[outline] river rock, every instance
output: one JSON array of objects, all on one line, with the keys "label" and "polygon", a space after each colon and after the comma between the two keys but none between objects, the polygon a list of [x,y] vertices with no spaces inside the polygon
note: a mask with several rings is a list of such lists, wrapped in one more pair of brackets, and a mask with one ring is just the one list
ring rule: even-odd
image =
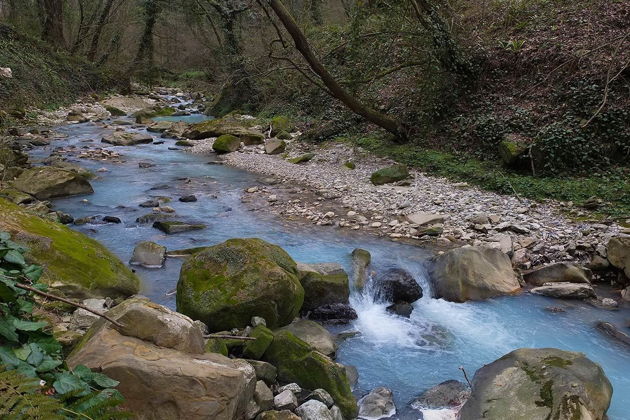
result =
[{"label": "river rock", "polygon": [[331,408],[334,404],[334,400],[326,390],[322,389],[317,389],[315,390],[314,390],[308,395],[307,399],[310,399],[319,401],[323,403],[329,408]]},{"label": "river rock", "polygon": [[379,387],[374,389],[368,394],[359,400],[359,418],[363,419],[376,420],[393,416],[396,412],[396,408],[394,404],[392,391],[384,387]]},{"label": "river rock", "polygon": [[371,174],[370,181],[375,185],[382,185],[399,181],[409,178],[410,174],[406,165],[397,164],[389,167],[380,169]]},{"label": "river rock", "polygon": [[611,401],[612,387],[600,366],[586,358],[584,354],[550,348],[538,349],[527,349],[523,348],[512,352],[478,370],[473,378],[471,397],[464,405],[460,413],[461,420],[500,420],[511,419],[516,420],[547,419],[570,420],[577,419],[603,419]]},{"label": "river rock", "polygon": [[191,125],[187,130],[182,133],[182,136],[191,139],[204,139],[214,137],[219,137],[223,135],[231,135],[237,137],[245,144],[263,144],[265,136],[258,131],[244,127],[241,121],[232,120],[227,117],[223,118],[207,121]]},{"label": "river rock", "polygon": [[253,360],[246,360],[255,370],[257,379],[265,381],[268,384],[275,384],[277,381],[277,371],[276,367],[269,363],[263,361]]},{"label": "river rock", "polygon": [[273,139],[268,139],[265,143],[265,153],[270,155],[274,155],[283,153],[286,149],[286,141],[275,138],[271,138]]},{"label": "river rock", "polygon": [[305,342],[318,351],[328,356],[334,356],[337,349],[333,336],[324,327],[313,321],[301,319],[296,319],[290,324],[280,329],[289,331],[297,337]]},{"label": "river rock", "polygon": [[611,238],[608,243],[607,254],[608,259],[613,266],[623,271],[628,279],[630,279],[630,236],[621,236],[619,237]]},{"label": "river rock", "polygon": [[292,411],[286,410],[281,411],[271,410],[273,411],[268,411],[260,413],[256,418],[256,420],[301,420],[300,417],[291,412]]},{"label": "river rock", "polygon": [[291,411],[297,408],[298,403],[297,399],[295,395],[292,391],[288,390],[284,390],[274,397],[274,405],[277,410],[289,410]]},{"label": "river rock", "polygon": [[358,318],[356,311],[348,304],[341,304],[337,303],[337,304],[324,305],[314,309],[308,313],[308,318],[314,320],[320,321],[333,324],[346,324]]},{"label": "river rock", "polygon": [[314,158],[316,154],[310,153],[306,153],[299,156],[289,159],[287,160],[291,163],[295,164],[299,164],[308,162]]},{"label": "river rock", "polygon": [[256,384],[254,395],[254,399],[262,411],[271,410],[274,406],[274,396],[271,390],[263,380],[258,380]]},{"label": "river rock", "polygon": [[237,151],[240,147],[241,141],[238,137],[229,134],[225,134],[218,137],[213,144],[213,149],[216,153],[223,154]]},{"label": "river rock", "polygon": [[84,194],[89,194],[93,193],[92,185],[82,176],[72,171],[54,167],[37,167],[25,170],[13,181],[13,186],[17,189],[33,196],[40,200]]},{"label": "river rock", "polygon": [[187,195],[179,198],[179,201],[182,202],[186,203],[195,202],[197,201],[197,197],[194,195]]},{"label": "river rock", "polygon": [[601,332],[630,347],[630,335],[620,330],[614,325],[608,322],[603,322],[601,321],[597,323],[597,329]]},{"label": "river rock", "polygon": [[316,400],[308,400],[297,408],[295,411],[300,417],[303,420],[333,420],[332,415],[326,405],[320,401]]},{"label": "river rock", "polygon": [[383,302],[398,303],[412,303],[422,297],[422,289],[410,273],[405,270],[397,268],[393,268],[386,271],[376,279],[375,284],[376,289],[375,294],[376,299]]},{"label": "river rock", "polygon": [[341,265],[337,264],[308,264],[298,263],[297,267],[300,275],[300,280],[305,292],[304,298],[303,311],[308,311],[327,304],[344,303],[348,303],[349,297],[349,283],[348,276]]},{"label": "river rock", "polygon": [[151,124],[147,127],[147,131],[149,132],[162,133],[168,130],[172,127],[174,123],[169,121],[158,121]]},{"label": "river rock", "polygon": [[251,330],[248,336],[257,339],[253,341],[247,341],[243,347],[243,356],[250,359],[260,359],[271,343],[273,339],[273,332],[266,327],[267,326],[259,325]]},{"label": "river rock", "polygon": [[153,143],[153,137],[147,134],[127,132],[121,131],[116,131],[108,135],[103,136],[101,141],[115,146],[130,146],[140,144],[148,144]]},{"label": "river rock", "polygon": [[278,368],[278,380],[286,382],[295,382],[302,387],[308,389],[324,389],[330,394],[342,411],[346,418],[354,418],[357,413],[357,406],[354,398],[343,366],[335,363],[328,357],[313,349],[305,342],[286,330],[274,331],[274,340],[265,353],[264,359]]},{"label": "river rock", "polygon": [[409,223],[414,224],[420,226],[436,224],[444,222],[445,216],[440,214],[430,213],[425,213],[419,212],[421,213],[414,213],[405,215],[405,217]]},{"label": "river rock", "polygon": [[259,239],[231,239],[221,244],[207,248],[194,254],[183,263],[177,288],[177,310],[207,324],[211,331],[228,330],[232,328],[245,328],[253,316],[260,316],[264,318],[271,329],[289,324],[298,314],[304,300],[304,290],[299,281],[296,263],[282,248]]},{"label": "river rock", "polygon": [[592,277],[592,273],[584,268],[572,263],[556,263],[527,272],[523,276],[524,280],[529,284],[536,286],[541,286],[546,283],[554,283],[558,282],[565,283],[584,283],[589,284]]},{"label": "river rock", "polygon": [[206,226],[202,224],[192,224],[183,222],[175,221],[156,221],[152,226],[157,229],[167,234],[173,234],[192,231],[197,230],[201,230],[206,228]]},{"label": "river rock", "polygon": [[61,224],[41,218],[4,199],[0,199],[0,231],[10,232],[12,240],[28,249],[26,256],[30,262],[46,267],[42,280],[56,293],[78,298],[105,297],[117,298],[129,296],[138,292],[140,288],[140,279],[113,254],[97,241],[88,237]]},{"label": "river rock", "polygon": [[583,299],[596,297],[595,291],[590,284],[580,283],[571,283],[566,282],[562,283],[546,283],[542,286],[531,289],[531,293],[542,295],[555,298],[574,299]]},{"label": "river rock", "polygon": [[368,251],[363,249],[357,248],[352,251],[352,264],[353,272],[352,283],[353,287],[358,290],[362,290],[364,286],[368,279],[368,268],[371,262],[371,255]]},{"label": "river rock", "polygon": [[149,241],[143,241],[136,245],[134,249],[130,264],[143,266],[149,268],[159,268],[163,267],[166,257],[166,247],[160,245]]},{"label": "river rock", "polygon": [[413,311],[413,307],[411,304],[404,302],[400,303],[398,303],[390,305],[385,309],[389,312],[406,318],[410,318],[410,316]]},{"label": "river rock", "polygon": [[411,402],[411,407],[417,410],[430,409],[451,408],[461,406],[470,397],[470,388],[465,384],[455,380],[449,380],[439,384],[423,393]]},{"label": "river rock", "polygon": [[513,294],[520,291],[520,285],[508,256],[499,250],[490,248],[463,247],[448,251],[437,257],[431,270],[430,277],[434,287],[435,297],[455,302],[464,302],[468,300],[479,300],[507,294]]},{"label": "river rock", "polygon": [[124,325],[124,329],[118,329],[102,319],[95,323],[67,359],[68,366],[72,368],[82,364],[103,373],[120,382],[118,389],[125,398],[124,407],[139,418],[231,420],[244,417],[248,403],[253,397],[256,383],[254,369],[244,361],[232,360],[218,354],[203,353],[203,341],[201,331],[189,318],[146,300],[130,299],[108,313]]}]

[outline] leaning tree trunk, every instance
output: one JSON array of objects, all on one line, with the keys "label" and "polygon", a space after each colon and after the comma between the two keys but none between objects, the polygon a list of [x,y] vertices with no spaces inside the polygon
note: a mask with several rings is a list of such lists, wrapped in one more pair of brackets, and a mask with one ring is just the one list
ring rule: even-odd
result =
[{"label": "leaning tree trunk", "polygon": [[97,53],[100,39],[102,31],[108,18],[114,2],[114,0],[107,0],[96,25],[95,31],[93,35],[87,57],[90,61],[94,61]]},{"label": "leaning tree trunk", "polygon": [[63,0],[43,0],[42,4],[43,8],[43,26],[42,39],[48,42],[56,47],[63,48],[65,47],[65,42],[63,30]]},{"label": "leaning tree trunk", "polygon": [[145,0],[144,6],[145,10],[145,25],[138,50],[135,58],[133,61],[133,68],[136,69],[144,64],[146,73],[150,73],[153,67],[154,45],[153,35],[154,29],[160,10],[159,0]]},{"label": "leaning tree trunk", "polygon": [[319,77],[328,90],[329,94],[339,100],[351,110],[355,113],[395,135],[399,142],[407,142],[407,134],[403,125],[399,120],[370,108],[362,103],[344,89],[327,70],[313,52],[305,36],[298,26],[295,20],[280,0],[268,0],[269,4],[292,38],[296,47],[311,68]]}]

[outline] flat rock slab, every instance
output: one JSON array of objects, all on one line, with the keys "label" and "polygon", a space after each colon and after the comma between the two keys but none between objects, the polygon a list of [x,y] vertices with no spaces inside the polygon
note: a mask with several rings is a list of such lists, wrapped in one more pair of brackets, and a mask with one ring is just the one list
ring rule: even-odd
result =
[{"label": "flat rock slab", "polygon": [[583,299],[592,297],[596,297],[595,291],[589,284],[579,283],[546,283],[542,286],[531,289],[531,292],[535,294],[556,298],[573,299]]},{"label": "flat rock slab", "polygon": [[411,223],[415,224],[420,226],[441,223],[445,221],[445,216],[440,214],[430,213],[412,213],[414,214],[409,214],[404,217]]},{"label": "flat rock slab", "polygon": [[153,227],[167,234],[173,234],[191,231],[205,229],[207,225],[199,224],[190,224],[182,222],[172,221],[158,221],[153,224]]},{"label": "flat rock slab", "polygon": [[151,135],[138,133],[122,132],[118,131],[108,135],[103,136],[101,141],[115,146],[130,146],[140,144],[146,144],[153,143],[153,138]]}]

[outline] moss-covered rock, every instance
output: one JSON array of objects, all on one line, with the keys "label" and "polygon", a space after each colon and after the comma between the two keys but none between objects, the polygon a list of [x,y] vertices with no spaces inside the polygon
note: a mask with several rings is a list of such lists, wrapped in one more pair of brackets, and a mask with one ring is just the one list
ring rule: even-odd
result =
[{"label": "moss-covered rock", "polygon": [[300,156],[293,158],[287,160],[290,162],[296,164],[304,163],[309,161],[313,159],[316,155],[312,153],[307,153]]},{"label": "moss-covered rock", "polygon": [[153,143],[153,136],[146,134],[120,131],[116,131],[102,137],[101,142],[110,144],[113,146],[129,146],[141,144],[149,144]]},{"label": "moss-covered rock", "polygon": [[222,339],[211,338],[206,341],[205,347],[205,352],[210,353],[217,353],[227,357],[228,355],[228,348],[226,344]]},{"label": "moss-covered rock", "polygon": [[498,153],[504,165],[508,167],[513,167],[518,166],[519,162],[529,147],[529,142],[522,136],[514,134],[509,134],[498,144]]},{"label": "moss-covered rock", "polygon": [[265,146],[265,153],[271,155],[280,154],[285,152],[286,148],[286,142],[277,138],[273,138],[266,141]]},{"label": "moss-covered rock", "polygon": [[376,171],[371,175],[370,180],[374,185],[381,185],[401,181],[410,177],[408,169],[406,165],[399,164],[384,168],[380,169]]},{"label": "moss-covered rock", "polygon": [[183,263],[177,288],[177,310],[193,318],[205,322],[212,331],[235,328],[242,328],[248,325],[253,316],[260,316],[266,319],[268,327],[273,328],[290,323],[300,310],[304,299],[304,290],[299,282],[296,264],[290,256],[281,248],[259,239],[232,239],[194,254]]},{"label": "moss-covered rock", "polygon": [[158,229],[167,234],[173,234],[191,231],[197,230],[201,230],[206,228],[206,226],[202,224],[192,224],[183,222],[175,221],[156,221],[152,226],[157,229]]},{"label": "moss-covered rock", "polygon": [[0,189],[0,197],[5,198],[12,202],[16,204],[26,204],[34,202],[35,198],[29,194],[23,192],[14,188],[8,187]]},{"label": "moss-covered rock", "polygon": [[52,198],[93,193],[92,185],[82,176],[72,171],[54,167],[37,167],[23,171],[13,182],[13,186],[19,190],[34,196],[40,200],[44,200]]},{"label": "moss-covered rock", "polygon": [[136,123],[141,124],[147,124],[151,123],[153,118],[163,116],[169,116],[173,115],[176,111],[176,109],[169,107],[157,107],[153,108],[146,108],[136,112],[132,115],[135,117]]},{"label": "moss-covered rock", "polygon": [[237,151],[239,149],[241,141],[238,137],[229,134],[225,134],[218,137],[213,144],[213,150],[217,153],[221,154],[233,152]]},{"label": "moss-covered rock", "polygon": [[140,280],[121,261],[98,242],[61,224],[49,221],[27,212],[18,206],[0,198],[0,230],[10,232],[15,241],[30,248],[27,256],[30,261],[41,265],[45,268],[42,280],[61,293],[80,298],[107,296],[114,298],[123,297],[138,293],[140,288]]},{"label": "moss-covered rock", "polygon": [[289,118],[282,115],[280,115],[275,117],[271,120],[270,124],[272,128],[271,134],[275,136],[276,135],[282,132],[290,132],[295,131],[295,127]]},{"label": "moss-covered rock", "polygon": [[273,340],[273,335],[272,331],[263,325],[259,325],[250,332],[249,336],[257,339],[253,341],[247,341],[243,349],[243,356],[250,359],[260,359],[263,355]]},{"label": "moss-covered rock", "polygon": [[324,305],[338,303],[348,303],[349,295],[349,281],[347,273],[341,267],[333,270],[320,270],[317,264],[299,264],[300,276],[300,281],[305,291],[303,311],[308,311]]},{"label": "moss-covered rock", "polygon": [[258,131],[249,128],[248,120],[241,120],[230,117],[223,117],[225,118],[206,121],[192,125],[182,133],[182,136],[194,140],[221,136],[227,134],[238,137],[241,141],[247,145],[256,144],[263,144],[265,136]]},{"label": "moss-covered rock", "polygon": [[289,331],[283,330],[274,333],[274,339],[264,355],[264,359],[278,368],[278,380],[289,383],[294,382],[304,388],[313,390],[321,388],[326,390],[333,398],[342,411],[345,418],[355,418],[358,412],[356,401],[351,391],[344,367],[336,363],[326,356],[314,350],[305,342],[301,340]]},{"label": "moss-covered rock", "polygon": [[127,114],[126,112],[114,106],[109,105],[105,105],[105,109],[113,116],[126,116]]},{"label": "moss-covered rock", "polygon": [[281,140],[291,140],[292,138],[291,134],[285,131],[280,131],[275,137]]},{"label": "moss-covered rock", "polygon": [[25,165],[28,161],[28,156],[20,151],[6,145],[0,143],[0,164],[7,168],[14,166],[20,167]]}]

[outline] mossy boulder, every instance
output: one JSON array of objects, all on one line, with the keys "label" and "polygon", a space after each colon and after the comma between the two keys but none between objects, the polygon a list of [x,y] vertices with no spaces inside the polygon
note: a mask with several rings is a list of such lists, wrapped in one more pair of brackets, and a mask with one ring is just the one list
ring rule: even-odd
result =
[{"label": "mossy boulder", "polygon": [[523,348],[514,351],[483,367],[476,372],[472,382],[472,394],[460,411],[461,420],[476,420],[480,419],[495,420],[513,419],[518,420],[543,419],[566,420],[593,419],[603,419],[611,401],[613,389],[602,368],[587,358],[582,353],[570,352],[552,348],[534,349]]},{"label": "mossy boulder", "polygon": [[316,155],[312,153],[306,153],[302,155],[294,158],[288,159],[289,162],[296,164],[304,163],[309,161],[313,159]]},{"label": "mossy boulder", "polygon": [[239,120],[232,117],[225,117],[225,118],[206,121],[192,125],[182,133],[182,136],[194,140],[221,136],[227,134],[237,137],[246,145],[257,144],[263,144],[265,136],[261,133],[248,127],[248,120]]},{"label": "mossy boulder", "polygon": [[6,145],[0,143],[0,165],[2,165],[6,168],[15,166],[20,167],[26,165],[28,161],[28,156],[20,151]]},{"label": "mossy boulder", "polygon": [[290,132],[295,131],[295,127],[289,118],[282,115],[280,115],[275,117],[271,120],[270,124],[272,128],[271,134],[274,136],[282,132]]},{"label": "mossy boulder", "polygon": [[278,368],[278,380],[288,383],[294,382],[304,388],[312,390],[321,388],[326,390],[333,398],[335,402],[340,408],[345,418],[355,418],[358,411],[356,401],[352,393],[345,369],[342,365],[337,364],[328,357],[313,349],[306,343],[287,330],[281,330],[274,333],[273,341],[262,358]]},{"label": "mossy boulder", "polygon": [[275,137],[281,140],[291,140],[292,138],[291,134],[285,131],[280,131]]},{"label": "mossy boulder", "polygon": [[149,144],[153,143],[153,136],[146,134],[120,131],[116,131],[112,133],[104,136],[103,136],[101,140],[103,143],[107,143],[113,146],[129,146],[141,144]]},{"label": "mossy boulder", "polygon": [[213,144],[213,150],[217,153],[221,154],[233,152],[237,151],[240,147],[241,141],[238,137],[229,134],[225,134],[218,137]]},{"label": "mossy boulder", "polygon": [[29,194],[25,193],[21,191],[11,187],[5,188],[0,188],[0,198],[5,198],[12,202],[16,204],[28,204],[34,202],[35,198]]},{"label": "mossy boulder", "polygon": [[40,200],[83,194],[88,194],[93,193],[92,187],[85,177],[69,170],[53,167],[37,167],[23,171],[13,182],[13,186],[17,189],[26,193],[34,196]]},{"label": "mossy boulder", "polygon": [[253,316],[263,317],[271,329],[288,324],[299,314],[304,298],[304,290],[299,281],[296,263],[282,248],[259,239],[232,239],[194,254],[185,261],[181,269],[177,290],[177,310],[193,318],[206,323],[211,331],[228,330],[234,328],[243,328],[248,325]]},{"label": "mossy boulder", "polygon": [[259,325],[250,332],[249,337],[256,338],[254,341],[247,341],[243,348],[243,357],[250,359],[260,359],[263,355],[273,340],[273,335],[272,331],[263,325]]},{"label": "mossy boulder", "polygon": [[348,276],[341,266],[335,264],[332,269],[328,269],[329,264],[299,264],[298,268],[300,272],[300,281],[305,291],[303,311],[308,311],[324,305],[338,303],[348,303],[349,295],[349,281]]},{"label": "mossy boulder", "polygon": [[155,107],[153,108],[146,108],[136,112],[132,115],[135,117],[136,123],[141,124],[147,124],[151,123],[153,118],[163,116],[170,116],[174,114],[177,110],[171,107]]},{"label": "mossy boulder", "polygon": [[113,116],[126,116],[127,114],[126,112],[114,106],[109,105],[105,105],[105,109]]},{"label": "mossy boulder", "polygon": [[167,234],[173,234],[205,229],[206,226],[202,224],[194,224],[176,221],[156,221],[152,226],[157,229]]},{"label": "mossy boulder", "polygon": [[228,348],[224,340],[222,339],[211,338],[207,340],[204,348],[206,353],[217,353],[227,357],[228,355]]},{"label": "mossy boulder", "polygon": [[508,167],[513,167],[518,166],[523,156],[528,149],[529,145],[525,138],[519,135],[513,134],[509,134],[498,144],[498,153],[504,165]]},{"label": "mossy boulder", "polygon": [[380,169],[376,171],[371,175],[370,180],[374,185],[382,185],[395,182],[401,181],[407,179],[410,175],[408,169],[406,165],[399,164],[388,167]]},{"label": "mossy boulder", "polygon": [[29,260],[45,267],[42,280],[51,286],[56,292],[79,298],[100,297],[120,298],[138,293],[140,288],[140,280],[114,255],[98,242],[61,224],[46,220],[25,211],[18,206],[0,198],[0,230],[12,233],[13,240],[29,248],[27,256]]},{"label": "mossy boulder", "polygon": [[277,138],[273,138],[266,141],[265,146],[265,153],[270,155],[274,155],[284,153],[286,149],[286,142]]}]

